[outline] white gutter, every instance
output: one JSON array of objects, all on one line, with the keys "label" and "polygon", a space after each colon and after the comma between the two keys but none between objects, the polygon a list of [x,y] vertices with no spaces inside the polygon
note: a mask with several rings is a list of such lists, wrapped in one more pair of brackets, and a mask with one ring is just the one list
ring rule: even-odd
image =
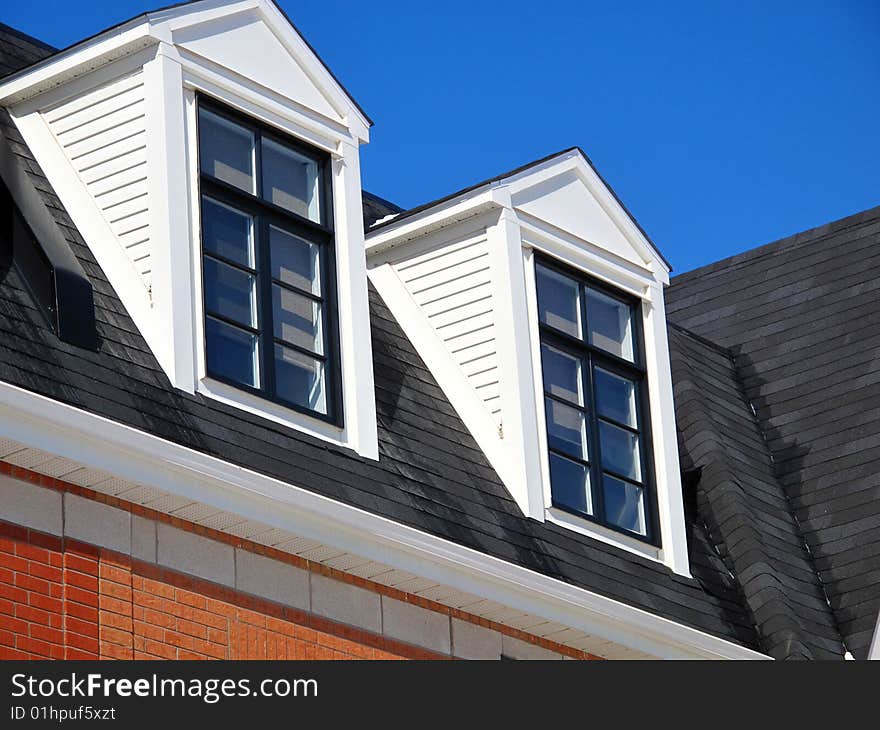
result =
[{"label": "white gutter", "polygon": [[406,526],[176,444],[6,383],[0,383],[0,435],[136,482],[176,494],[316,540],[541,617],[561,623],[584,632],[661,658],[768,659],[765,655],[664,618]]}]

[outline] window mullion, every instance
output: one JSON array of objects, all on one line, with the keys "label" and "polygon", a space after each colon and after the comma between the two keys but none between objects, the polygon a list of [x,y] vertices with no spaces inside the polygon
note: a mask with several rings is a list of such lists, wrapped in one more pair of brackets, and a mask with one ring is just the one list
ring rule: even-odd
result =
[{"label": "window mullion", "polygon": [[262,136],[258,128],[253,130],[254,138],[254,165],[255,183],[254,188],[256,192],[256,197],[261,200],[263,199],[262,166]]},{"label": "window mullion", "polygon": [[[594,389],[592,366],[592,354],[588,348],[584,347],[581,352],[582,358],[581,372],[584,404],[586,409],[589,470],[590,478],[591,502],[593,509],[593,515],[596,519],[604,520],[604,503],[601,486],[601,457],[598,440],[598,426],[596,416],[596,401]],[[578,288],[580,304],[581,330],[582,341],[586,344],[589,330],[585,288],[582,283]]]},{"label": "window mullion", "polygon": [[261,364],[261,390],[272,396],[275,394],[274,355],[274,327],[272,302],[270,253],[268,239],[268,223],[264,218],[258,217],[255,226],[257,238],[255,245],[259,259],[258,264],[258,284],[259,290],[258,297],[261,311],[258,323],[260,330]]},{"label": "window mullion", "polygon": [[590,452],[590,484],[592,492],[592,500],[594,508],[594,516],[601,521],[605,521],[604,497],[602,486],[601,450],[599,440],[598,419],[597,417],[592,355],[586,351],[583,373],[585,392],[585,402],[588,407],[587,419],[588,425],[588,437]]}]

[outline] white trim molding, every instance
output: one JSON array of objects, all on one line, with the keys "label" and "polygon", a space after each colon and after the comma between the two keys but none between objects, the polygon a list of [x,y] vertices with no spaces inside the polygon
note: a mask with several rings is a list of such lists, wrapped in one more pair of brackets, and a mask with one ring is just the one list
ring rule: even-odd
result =
[{"label": "white trim molding", "polygon": [[286,530],[294,529],[297,534],[532,614],[659,658],[682,659],[768,659],[769,657],[729,641],[465,547],[232,464],[6,383],[0,383],[0,436],[128,479]]},{"label": "white trim molding", "polygon": [[[525,514],[539,521],[550,520],[642,556],[663,563],[680,575],[689,576],[689,569],[662,287],[668,284],[669,267],[578,150],[572,150],[410,214],[405,213],[366,233],[370,278]],[[645,344],[655,482],[661,542],[657,548],[583,520],[564,518],[551,508],[534,263],[536,251],[591,276],[639,300]],[[477,247],[488,243],[487,257]]]},{"label": "white trim molding", "polygon": [[[351,449],[368,458],[379,458],[361,196],[359,146],[369,141],[369,121],[276,6],[268,0],[203,0],[141,16],[0,82],[0,103],[7,104],[24,138],[173,386],[184,391],[202,394]],[[218,385],[206,377],[200,255],[200,225],[195,94],[204,94],[331,155],[337,303],[342,391],[342,428]],[[139,98],[129,102],[129,90],[136,76]],[[137,232],[131,233],[117,217],[125,214]]]}]

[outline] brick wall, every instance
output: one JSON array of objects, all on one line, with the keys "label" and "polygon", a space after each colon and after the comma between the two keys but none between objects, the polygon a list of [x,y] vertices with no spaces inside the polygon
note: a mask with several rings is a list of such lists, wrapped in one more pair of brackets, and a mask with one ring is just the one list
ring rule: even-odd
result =
[{"label": "brick wall", "polygon": [[433,652],[399,643],[353,628],[137,561],[115,552],[0,522],[0,642],[0,659],[375,659],[442,658]]},{"label": "brick wall", "polygon": [[581,651],[348,573],[44,475],[0,461],[0,658],[133,659],[385,659],[516,658],[523,659],[598,658]]}]

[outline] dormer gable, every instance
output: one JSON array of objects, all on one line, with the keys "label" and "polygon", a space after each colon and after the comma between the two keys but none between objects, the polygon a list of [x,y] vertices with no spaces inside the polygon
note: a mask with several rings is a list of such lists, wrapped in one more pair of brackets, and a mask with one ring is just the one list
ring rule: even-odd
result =
[{"label": "dormer gable", "polygon": [[[523,513],[540,521],[550,520],[659,561],[686,575],[688,570],[663,297],[670,266],[579,149],[571,149],[378,223],[367,232],[369,275],[489,458]],[[567,323],[540,305],[541,287],[570,288],[577,311]],[[559,347],[559,356],[578,369],[577,394],[549,381],[547,351]],[[627,399],[627,416],[598,400],[597,379]],[[564,488],[577,497],[565,498],[552,472],[567,469],[585,483]],[[594,328],[608,327],[609,316],[625,318],[619,345]],[[618,463],[610,463],[613,448]]]},{"label": "dormer gable", "polygon": [[[274,2],[265,0],[202,0],[138,16],[8,77],[0,85],[0,98],[175,388],[214,398],[377,458],[376,425],[370,345],[368,305],[361,204],[359,145],[368,142],[370,121]],[[207,240],[206,185],[227,185],[219,171],[229,160],[200,161],[200,135],[227,133],[205,127],[203,106],[220,110],[251,142],[250,187],[211,211],[241,209],[250,226],[249,262],[220,261]],[[224,297],[241,297],[234,282],[251,281],[254,311],[244,321],[220,324],[212,292],[222,288]],[[223,365],[221,378],[216,364],[232,356],[241,358],[244,341],[253,341],[254,372],[246,376]],[[306,279],[279,272],[276,256],[293,256],[303,266],[318,266]],[[322,209],[317,217],[290,202],[302,185],[315,187],[312,203]],[[212,342],[212,331],[222,329],[222,346]]]}]

